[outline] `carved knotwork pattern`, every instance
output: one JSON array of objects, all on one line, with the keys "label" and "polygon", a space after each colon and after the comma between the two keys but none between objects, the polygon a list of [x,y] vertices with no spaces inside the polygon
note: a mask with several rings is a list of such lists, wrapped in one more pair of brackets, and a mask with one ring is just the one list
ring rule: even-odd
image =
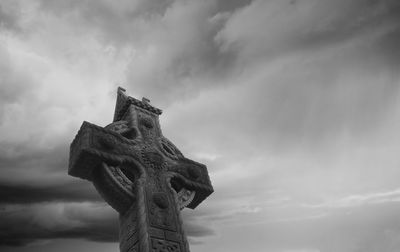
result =
[{"label": "carved knotwork pattern", "polygon": [[150,167],[154,169],[161,170],[165,170],[166,167],[166,163],[163,156],[155,149],[148,146],[146,146],[142,148],[141,153],[142,158],[145,164]]},{"label": "carved knotwork pattern", "polygon": [[105,134],[104,130],[95,129],[97,130],[91,136],[91,142],[97,142],[98,149],[106,153],[111,154],[115,156],[120,155],[124,155],[133,157],[140,160],[141,155],[134,142],[122,136],[117,133],[111,134]]},{"label": "carved knotwork pattern", "polygon": [[133,190],[134,181],[129,180],[123,173],[119,167],[113,167],[109,166],[109,168],[115,179],[125,188],[130,191],[134,191]]},{"label": "carved knotwork pattern", "polygon": [[161,149],[165,155],[166,155],[170,158],[176,160],[180,157],[183,157],[182,153],[178,150],[178,148],[174,145],[167,139],[163,137],[160,140]]},{"label": "carved knotwork pattern", "polygon": [[144,115],[145,114],[139,114],[138,117],[138,125],[141,132],[144,138],[153,142],[155,140],[156,136],[156,126],[154,121],[152,117]]},{"label": "carved knotwork pattern", "polygon": [[110,124],[103,128],[114,131],[118,133],[119,133],[126,130],[127,128],[128,130],[128,122],[123,120],[115,122],[114,122]]},{"label": "carved knotwork pattern", "polygon": [[129,186],[123,186],[119,180],[116,184],[116,180],[118,180],[114,174],[116,168],[103,163],[101,168],[95,170],[93,177],[94,179],[94,184],[96,188],[107,202],[116,210],[121,213],[125,212],[132,204],[135,197],[132,191],[132,184]]},{"label": "carved knotwork pattern", "polygon": [[120,246],[121,252],[134,252],[138,251],[138,236],[138,232],[137,234],[138,228],[137,217],[136,212],[137,210],[135,205],[133,205],[133,206],[130,210],[129,208],[128,212],[124,214],[126,215],[120,216]]},{"label": "carved knotwork pattern", "polygon": [[166,193],[162,192],[153,193],[148,202],[149,208],[149,218],[151,226],[163,229],[167,229],[169,230],[176,231],[176,223],[175,216],[170,199]]},{"label": "carved knotwork pattern", "polygon": [[191,191],[184,188],[182,188],[177,194],[178,208],[179,206],[180,210],[184,209],[185,207],[191,203],[195,195],[195,191]]},{"label": "carved knotwork pattern", "polygon": [[160,208],[163,209],[167,209],[169,205],[169,203],[167,195],[164,193],[154,193],[153,196],[153,200],[156,205]]},{"label": "carved knotwork pattern", "polygon": [[183,176],[187,179],[194,183],[199,183],[204,184],[208,182],[209,180],[206,169],[199,165],[185,158],[180,158],[178,163],[175,165],[167,167],[167,170],[173,172],[177,173]]},{"label": "carved knotwork pattern", "polygon": [[153,115],[155,114],[147,110],[137,107],[135,107],[135,110],[139,112],[139,114],[145,114],[151,117],[155,116]]},{"label": "carved knotwork pattern", "polygon": [[152,252],[178,252],[182,251],[180,249],[179,243],[158,239],[153,238],[152,241]]},{"label": "carved knotwork pattern", "polygon": [[125,138],[125,142],[127,140],[132,141],[131,144],[136,144],[136,141],[135,141],[138,135],[137,130],[135,127],[129,125],[128,121],[122,120],[120,121],[114,122],[106,126],[105,129],[113,131],[119,134]]}]

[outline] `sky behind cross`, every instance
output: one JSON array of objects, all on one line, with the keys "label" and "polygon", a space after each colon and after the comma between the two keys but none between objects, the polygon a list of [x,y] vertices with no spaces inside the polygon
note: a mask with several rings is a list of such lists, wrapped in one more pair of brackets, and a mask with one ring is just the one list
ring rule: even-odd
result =
[{"label": "sky behind cross", "polygon": [[249,251],[256,252],[400,252],[400,98],[399,82],[400,64],[400,2],[395,0],[255,0],[251,1],[209,0],[123,0],[118,2],[109,0],[0,0],[0,251],[32,252],[39,251],[118,251],[118,214],[105,203],[90,184],[67,175],[69,145],[84,120],[104,126],[112,122],[117,86],[125,87],[128,95],[138,98],[148,97],[153,105],[163,110],[160,121],[163,132],[186,156],[207,165],[215,192],[194,211],[187,209],[182,212],[192,251],[235,252]]}]

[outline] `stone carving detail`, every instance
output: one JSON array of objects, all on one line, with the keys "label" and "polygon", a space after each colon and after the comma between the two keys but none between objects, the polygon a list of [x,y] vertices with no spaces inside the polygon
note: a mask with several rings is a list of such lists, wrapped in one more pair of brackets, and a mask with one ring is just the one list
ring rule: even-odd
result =
[{"label": "stone carving detail", "polygon": [[172,206],[171,207],[170,200],[165,192],[155,192],[152,196],[149,203],[149,215],[150,225],[154,227],[174,231],[176,231],[176,222],[175,217]]},{"label": "stone carving detail", "polygon": [[140,125],[145,127],[146,129],[150,130],[154,128],[154,124],[152,120],[151,119],[147,117],[143,117],[142,119],[141,117],[140,124]]},{"label": "stone carving detail", "polygon": [[156,131],[154,122],[150,116],[139,114],[139,121],[138,126],[144,138],[152,142],[155,140],[156,136],[155,131]]},{"label": "stone carving detail", "polygon": [[106,129],[117,132],[118,133],[127,139],[131,140],[135,140],[137,138],[138,134],[137,129],[134,127],[130,127],[128,126],[128,122],[124,120],[120,121],[114,122],[106,126],[105,129]]},{"label": "stone carving detail", "polygon": [[178,205],[180,210],[181,210],[191,203],[195,195],[195,191],[191,191],[184,188],[182,188],[177,194]]},{"label": "stone carving detail", "polygon": [[118,133],[120,133],[126,131],[128,128],[128,122],[124,120],[119,121],[115,122],[114,122],[110,124],[103,128],[114,131]]},{"label": "stone carving detail", "polygon": [[181,251],[178,243],[175,242],[158,239],[152,239],[153,246],[152,248],[152,252],[179,252]]},{"label": "stone carving detail", "polygon": [[145,163],[152,168],[159,170],[162,170],[164,167],[165,169],[164,157],[156,150],[150,147],[146,146],[142,149],[141,154],[141,155]]},{"label": "stone carving detail", "polygon": [[141,101],[125,95],[124,89],[119,88],[114,118],[114,122],[103,128],[87,122],[83,123],[70,148],[69,174],[92,182],[100,194],[120,215],[120,252],[190,252],[182,226],[182,222],[179,211],[186,207],[193,209],[213,192],[206,166],[184,157],[177,147],[162,135],[158,117],[162,111],[149,104],[149,100],[145,99]]},{"label": "stone carving detail", "polygon": [[177,149],[175,145],[172,144],[169,140],[165,138],[161,138],[160,141],[161,150],[162,150],[164,154],[168,156],[170,158],[175,160],[181,157],[183,157],[182,153]]},{"label": "stone carving detail", "polygon": [[169,205],[169,202],[167,197],[165,193],[154,193],[153,196],[153,200],[156,205],[161,209],[167,209]]},{"label": "stone carving detail", "polygon": [[138,242],[138,232],[137,213],[136,215],[137,210],[135,205],[133,205],[133,207],[125,214],[120,216],[120,250],[123,252],[135,252],[139,250],[137,250]]},{"label": "stone carving detail", "polygon": [[131,180],[124,174],[122,169],[120,168],[122,167],[116,167],[108,166],[108,168],[112,174],[112,176],[116,178],[120,185],[124,188],[128,189],[128,191],[130,194],[133,190],[133,184],[134,180]]}]

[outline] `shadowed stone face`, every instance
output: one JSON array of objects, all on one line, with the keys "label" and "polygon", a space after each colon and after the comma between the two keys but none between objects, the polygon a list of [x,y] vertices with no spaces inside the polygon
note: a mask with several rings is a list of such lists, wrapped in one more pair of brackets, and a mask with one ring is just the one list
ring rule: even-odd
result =
[{"label": "shadowed stone face", "polygon": [[146,252],[150,251],[189,252],[189,247],[183,230],[179,211],[185,207],[194,208],[213,192],[206,166],[186,158],[182,154],[169,140],[162,135],[158,117],[162,111],[149,104],[149,100],[145,99],[141,101],[125,95],[123,89],[119,88],[114,118],[114,122],[103,128],[84,121],[71,146],[70,153],[69,174],[81,178],[91,181],[102,196],[120,215],[120,252]]}]

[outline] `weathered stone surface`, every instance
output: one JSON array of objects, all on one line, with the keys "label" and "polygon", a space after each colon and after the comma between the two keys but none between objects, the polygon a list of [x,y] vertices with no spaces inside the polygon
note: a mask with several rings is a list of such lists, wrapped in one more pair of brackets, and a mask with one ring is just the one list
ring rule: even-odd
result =
[{"label": "weathered stone surface", "polygon": [[150,105],[147,99],[139,100],[126,96],[123,89],[119,88],[113,123],[103,128],[87,122],[83,123],[70,148],[69,174],[92,182],[105,201],[120,213],[120,252],[127,252],[168,252],[189,252],[189,247],[182,226],[180,211],[183,207],[194,208],[213,192],[206,166],[184,157],[177,147],[162,135],[158,117],[163,111]]}]

